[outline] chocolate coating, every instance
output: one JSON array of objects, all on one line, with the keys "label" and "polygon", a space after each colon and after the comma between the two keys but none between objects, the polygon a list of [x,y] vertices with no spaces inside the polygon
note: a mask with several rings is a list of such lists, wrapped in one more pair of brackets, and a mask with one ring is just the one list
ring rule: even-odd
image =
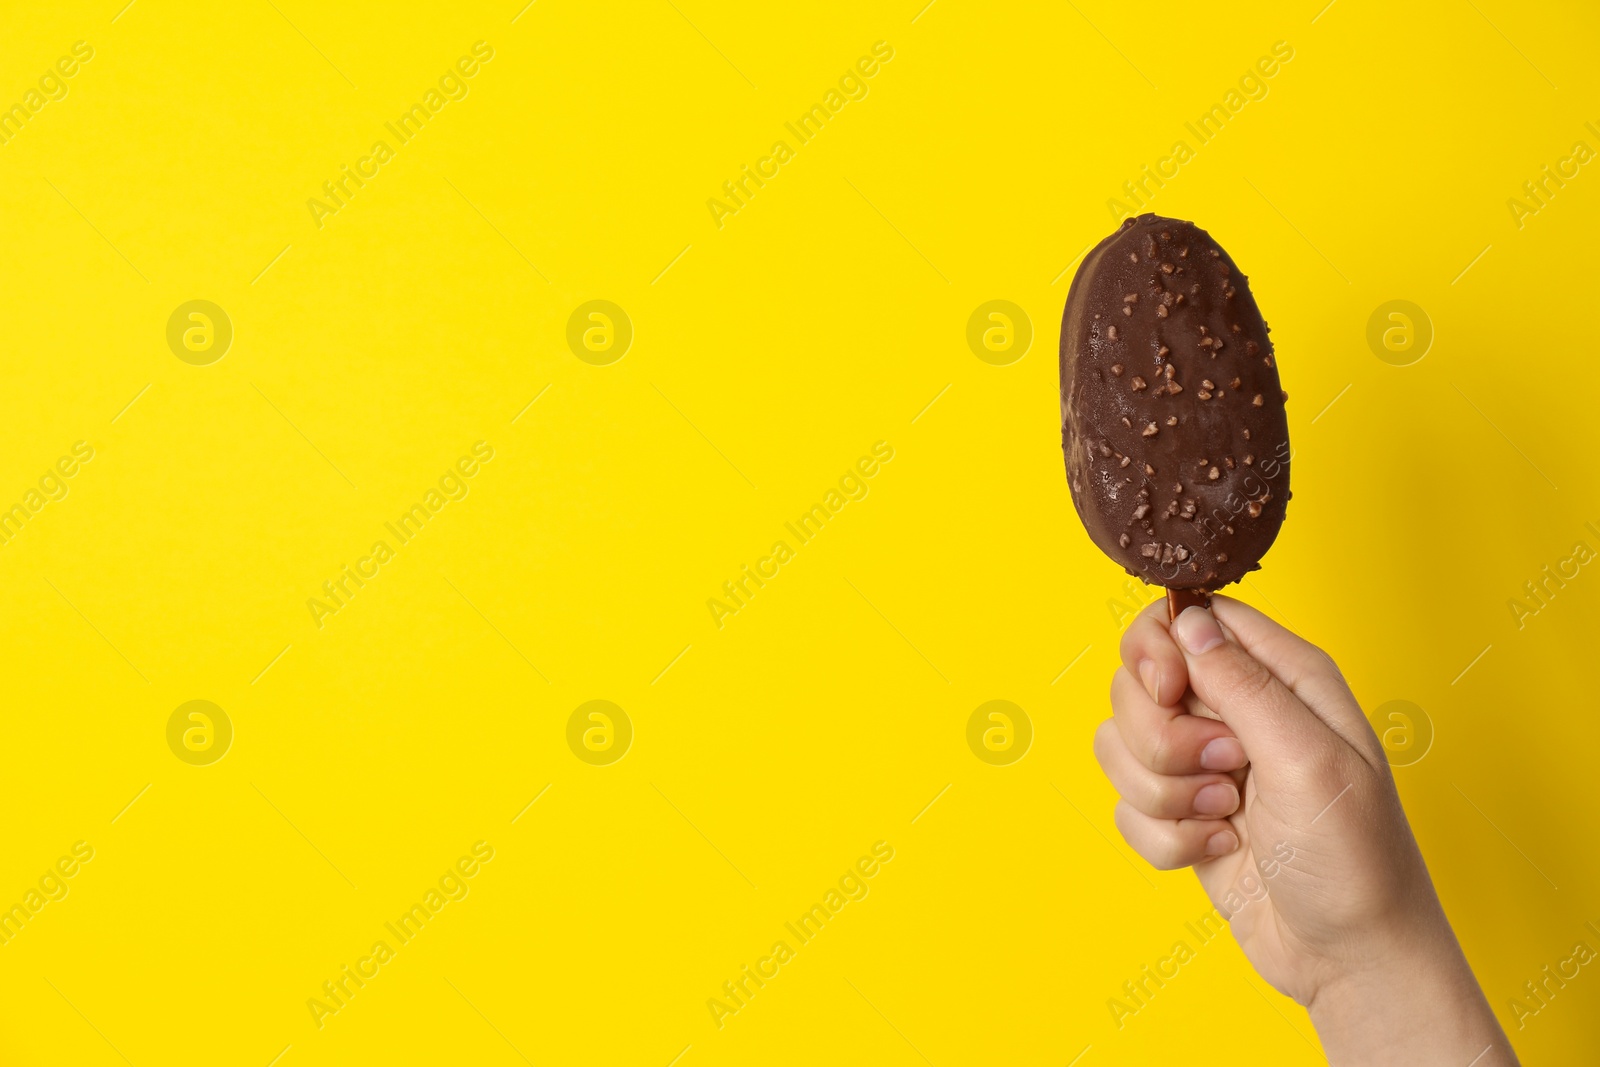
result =
[{"label": "chocolate coating", "polygon": [[1269,333],[1244,276],[1209,234],[1188,222],[1147,214],[1130,219],[1088,253],[1073,280],[1063,316],[1060,356],[1063,446],[1072,500],[1090,537],[1107,555],[1146,582],[1177,589],[1217,590],[1256,569],[1278,533],[1289,501],[1289,443],[1285,403]]}]

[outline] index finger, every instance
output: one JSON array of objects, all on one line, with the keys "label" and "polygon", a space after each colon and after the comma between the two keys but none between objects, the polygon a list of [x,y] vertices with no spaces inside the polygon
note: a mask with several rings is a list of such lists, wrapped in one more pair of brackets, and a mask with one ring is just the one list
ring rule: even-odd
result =
[{"label": "index finger", "polygon": [[1189,686],[1187,662],[1170,634],[1167,603],[1164,597],[1145,607],[1128,626],[1120,641],[1121,658],[1129,673],[1143,684],[1146,691],[1157,704],[1168,708],[1177,704]]}]

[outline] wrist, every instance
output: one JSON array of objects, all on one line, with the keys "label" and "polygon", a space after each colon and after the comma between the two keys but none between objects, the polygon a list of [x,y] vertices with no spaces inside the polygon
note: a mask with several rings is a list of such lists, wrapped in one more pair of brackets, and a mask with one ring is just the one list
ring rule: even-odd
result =
[{"label": "wrist", "polygon": [[1428,1063],[1471,1063],[1476,1067],[1501,1067],[1518,1062],[1442,912],[1430,909],[1435,914],[1383,937],[1375,950],[1339,970],[1320,985],[1306,1007],[1331,1064],[1372,1066]]}]

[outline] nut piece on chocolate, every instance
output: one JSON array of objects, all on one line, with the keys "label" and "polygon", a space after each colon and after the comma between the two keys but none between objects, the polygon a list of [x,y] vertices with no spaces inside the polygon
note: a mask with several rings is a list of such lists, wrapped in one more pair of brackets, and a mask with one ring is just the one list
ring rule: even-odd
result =
[{"label": "nut piece on chocolate", "polygon": [[1060,354],[1063,446],[1072,500],[1090,537],[1108,556],[1148,583],[1178,589],[1217,590],[1258,568],[1285,518],[1289,495],[1289,443],[1284,401],[1271,340],[1245,276],[1209,234],[1186,221],[1146,214],[1129,220],[1087,254],[1072,283],[1063,317]]}]

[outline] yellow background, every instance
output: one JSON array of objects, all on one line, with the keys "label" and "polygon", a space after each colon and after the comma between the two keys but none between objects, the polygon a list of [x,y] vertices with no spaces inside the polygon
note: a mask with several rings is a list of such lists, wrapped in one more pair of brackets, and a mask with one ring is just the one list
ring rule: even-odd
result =
[{"label": "yellow background", "polygon": [[[1433,747],[1396,777],[1442,895],[1491,1001],[1528,1062],[1576,1062],[1593,1051],[1600,979],[1587,968],[1519,1032],[1509,1000],[1600,922],[1592,646],[1600,583],[1586,568],[1520,629],[1507,603],[1600,521],[1593,442],[1592,263],[1600,190],[1592,162],[1519,229],[1506,202],[1600,124],[1591,12],[1576,3],[1283,4],[1207,5],[833,3],[780,12],[705,0],[370,5],[107,3],[5,6],[0,103],[19,99],[80,39],[96,54],[0,153],[4,254],[0,504],[14,504],[80,439],[96,454],[0,553],[6,696],[0,903],[16,902],[80,839],[96,854],[0,953],[0,1061],[19,1064],[668,1063],[1320,1063],[1305,1013],[1257,980],[1228,938],[1197,947],[1183,926],[1208,910],[1190,874],[1150,872],[1117,838],[1089,735],[1106,713],[1125,576],[1092,548],[1072,512],[1059,453],[1056,328],[1077,255],[1113,227],[1106,201],[1184,138],[1196,154],[1149,205],[1208,227],[1249,274],[1278,346],[1291,412],[1296,496],[1278,545],[1241,595],[1332,651],[1366,707],[1405,698],[1426,711]],[[496,850],[469,887],[319,1031],[306,1004],[480,839]],[[305,604],[480,439],[496,458],[321,630]],[[880,839],[896,857],[746,1008],[717,1028],[706,1005]],[[320,230],[305,204],[480,39],[495,59]],[[705,606],[880,439],[894,461],[721,630]],[[894,60],[720,230],[705,205],[880,40]],[[968,315],[990,299],[1012,300],[1032,318],[1033,348],[1006,367],[980,362],[964,340]],[[986,766],[966,746],[967,716],[991,698],[1019,703],[1036,733],[1020,763]],[[1437,334],[1420,363],[1388,366],[1366,344],[1367,317],[1391,298],[1419,303]],[[220,763],[186,766],[166,745],[168,716],[192,698],[222,706],[237,734]],[[594,698],[625,708],[636,737],[620,763],[590,767],[566,746],[568,715]],[[224,307],[236,334],[220,362],[191,367],[166,346],[168,315],[193,298]],[[593,367],[567,348],[567,317],[591,298],[624,307],[636,336],[620,362]],[[1295,54],[1208,145],[1184,131],[1280,40]],[[1197,957],[1119,1031],[1106,1002],[1183,938]]]}]

